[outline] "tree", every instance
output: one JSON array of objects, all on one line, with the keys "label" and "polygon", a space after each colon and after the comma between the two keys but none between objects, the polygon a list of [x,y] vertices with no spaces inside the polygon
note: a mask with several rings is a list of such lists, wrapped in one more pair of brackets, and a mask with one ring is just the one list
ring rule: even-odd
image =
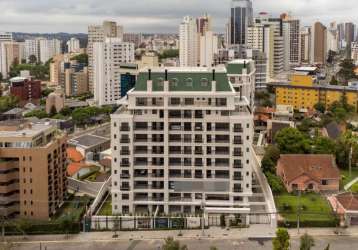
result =
[{"label": "tree", "polygon": [[72,112],[71,108],[67,107],[64,107],[59,113],[64,116],[70,116]]},{"label": "tree", "polygon": [[285,188],[280,178],[273,173],[267,172],[265,174],[267,178],[268,184],[270,185],[271,189],[274,194],[279,194],[284,192],[285,190]]},{"label": "tree", "polygon": [[176,241],[171,237],[169,237],[165,239],[165,242],[163,246],[162,245],[162,250],[188,250],[187,246],[186,245],[182,245],[182,247],[179,242],[180,241]]},{"label": "tree", "polygon": [[165,50],[159,55],[159,59],[173,58],[177,58],[179,55],[179,50],[177,49],[167,49],[169,50]]},{"label": "tree", "polygon": [[339,76],[346,82],[347,82],[352,79],[356,79],[357,77],[355,74],[354,69],[355,71],[355,65],[351,59],[344,59],[340,64],[341,69],[340,70],[338,73],[338,77]]},{"label": "tree", "polygon": [[3,75],[0,71],[0,82],[4,81],[3,80]]},{"label": "tree", "polygon": [[16,97],[11,95],[9,96],[4,96],[0,97],[0,113],[5,112],[13,108],[17,107],[18,103],[19,103],[19,99]]},{"label": "tree", "polygon": [[324,250],[330,250],[330,244],[328,244]]},{"label": "tree", "polygon": [[300,237],[300,250],[310,250],[315,244],[314,245],[314,240],[312,236],[311,236],[306,233]]},{"label": "tree", "polygon": [[278,132],[275,137],[275,141],[281,153],[286,154],[292,154],[309,153],[310,151],[309,140],[298,130],[294,128],[288,127],[290,128],[285,128]]},{"label": "tree", "polygon": [[321,112],[319,113],[324,113],[326,109],[325,104],[320,102],[318,102],[318,103],[314,105],[315,110]]},{"label": "tree", "polygon": [[312,151],[313,154],[335,154],[336,150],[336,142],[331,139],[326,137],[322,137],[320,136],[318,137],[317,137],[313,140]]},{"label": "tree", "polygon": [[84,53],[82,54],[80,54],[72,57],[71,60],[75,60],[79,63],[83,64],[88,65],[88,55]]},{"label": "tree", "polygon": [[37,62],[37,57],[34,55],[30,55],[28,59],[30,64],[36,64]]},{"label": "tree", "polygon": [[332,76],[330,83],[330,85],[338,85],[338,81],[335,76]]},{"label": "tree", "polygon": [[276,238],[273,239],[273,250],[288,250],[290,246],[290,237],[287,230],[283,228],[278,228],[276,232]]},{"label": "tree", "polygon": [[41,109],[39,110],[35,110],[30,112],[26,114],[25,113],[25,117],[37,117],[39,119],[47,118],[49,117],[45,110]]},{"label": "tree", "polygon": [[[348,131],[339,138],[337,142],[336,149],[336,157],[337,163],[341,168],[348,169],[349,165],[349,159],[351,155],[351,164],[353,167],[358,165],[358,136],[353,134],[352,132]],[[352,150],[352,156],[351,154],[350,156],[351,152]]]}]

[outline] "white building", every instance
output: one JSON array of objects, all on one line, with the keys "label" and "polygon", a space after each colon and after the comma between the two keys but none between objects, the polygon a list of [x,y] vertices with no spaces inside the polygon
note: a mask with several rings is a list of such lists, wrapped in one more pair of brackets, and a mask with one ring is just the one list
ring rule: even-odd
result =
[{"label": "white building", "polygon": [[66,46],[67,44],[67,52],[70,53],[79,53],[80,51],[80,43],[79,39],[75,38],[71,38],[71,39],[67,41]]},{"label": "white building", "polygon": [[115,22],[108,21],[104,21],[102,25],[92,25],[88,26],[88,42],[87,51],[89,63],[88,67],[89,83],[89,88],[90,92],[94,93],[94,87],[93,66],[93,47],[94,43],[99,42],[104,42],[106,38],[118,38],[123,41],[123,26],[117,25],[117,23]]},{"label": "white building", "polygon": [[300,32],[300,36],[301,44],[300,42],[301,50],[300,48],[301,58],[301,62],[306,64],[310,62],[311,46],[311,28],[309,27],[303,27]]},{"label": "white building", "polygon": [[128,43],[124,42],[119,38],[106,38],[104,42],[97,42],[93,44],[93,74],[95,86],[94,87],[94,98],[97,104],[102,106],[103,105],[114,104],[121,98],[120,69],[120,63],[131,63],[135,61],[134,54],[135,52],[134,43]]},{"label": "white building", "polygon": [[196,19],[190,16],[186,16],[180,25],[179,32],[179,59],[181,67],[196,66],[199,62],[199,41],[198,43],[199,35],[197,29]]},{"label": "white building", "polygon": [[228,80],[225,68],[168,68],[157,68],[150,71],[141,71],[134,89],[128,93],[128,98],[122,101],[122,107],[111,116],[112,158],[112,206],[113,214],[129,214],[154,213],[177,214],[181,213],[192,214],[199,213],[204,208],[209,214],[219,210],[239,215],[244,223],[249,223],[250,203],[249,199],[252,195],[253,156],[250,149],[253,139],[253,116],[250,110],[249,102],[245,96],[237,94]]},{"label": "white building", "polygon": [[300,21],[297,19],[295,19],[288,14],[282,14],[281,17],[283,21],[283,26],[284,48],[285,53],[284,51],[285,64],[284,66],[285,70],[289,70],[294,67],[300,65],[301,61],[300,46]]},{"label": "white building", "polygon": [[357,64],[358,62],[358,42],[352,42],[351,47],[351,58],[354,62],[355,63]]},{"label": "white building", "polygon": [[39,39],[39,45],[40,61],[41,63],[45,63],[54,56],[60,54],[61,54],[61,41],[57,39],[50,39],[52,40],[46,39]]},{"label": "white building", "polygon": [[205,35],[200,36],[200,65],[203,66],[211,66],[214,62],[214,57],[218,52],[218,37],[211,31],[207,31],[203,34]]},{"label": "white building", "polygon": [[227,73],[228,79],[231,84],[238,95],[245,96],[249,102],[249,106],[252,110],[254,109],[255,85],[256,82],[255,77],[256,72],[255,61],[251,59],[238,59],[228,63],[227,68]]},{"label": "white building", "polygon": [[30,56],[32,56],[32,55],[36,57],[37,63],[40,59],[40,44],[39,39],[27,39],[26,41],[25,39],[24,58],[27,60],[25,61],[29,61]]},{"label": "white building", "polygon": [[338,32],[336,28],[331,26],[327,30],[327,54],[330,51],[338,52],[338,47],[339,43],[338,38]]}]

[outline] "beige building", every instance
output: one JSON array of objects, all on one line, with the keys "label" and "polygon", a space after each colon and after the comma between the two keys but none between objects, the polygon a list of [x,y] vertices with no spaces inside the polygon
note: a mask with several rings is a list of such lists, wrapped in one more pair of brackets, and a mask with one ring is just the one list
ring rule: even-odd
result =
[{"label": "beige building", "polygon": [[6,78],[7,78],[10,71],[10,67],[11,67],[13,63],[21,63],[21,61],[23,57],[23,44],[21,43],[11,41],[9,42],[4,42],[0,43],[0,64],[1,66],[0,71],[5,79]]},{"label": "beige building", "polygon": [[142,56],[141,61],[138,62],[139,68],[152,67],[158,67],[159,65],[159,60],[158,56],[157,56],[153,53],[147,53]]},{"label": "beige building", "polygon": [[325,64],[326,60],[327,42],[327,29],[322,23],[318,22],[316,22],[312,27],[311,32],[312,30],[311,41],[311,63],[314,64]]},{"label": "beige building", "polygon": [[54,92],[49,94],[49,95],[46,100],[46,113],[50,114],[53,106],[54,108],[55,106],[56,112],[57,112],[61,111],[64,107],[65,96],[62,90],[60,89],[59,89]]},{"label": "beige building", "polygon": [[73,68],[67,69],[65,70],[64,75],[64,83],[65,95],[68,96],[77,96],[88,92],[88,68],[84,66],[83,70],[79,71],[76,72]]},{"label": "beige building", "polygon": [[47,123],[31,123],[20,120],[0,122],[0,178],[1,182],[0,191],[1,200],[0,207],[0,215],[9,218],[18,217],[47,220],[62,205],[67,187],[66,175],[66,136],[58,132],[55,127]]},{"label": "beige building", "polygon": [[64,60],[65,56],[62,54],[60,54],[53,57],[53,61],[54,62],[50,63],[50,80],[51,84],[55,85],[59,85],[60,83],[61,64]]}]

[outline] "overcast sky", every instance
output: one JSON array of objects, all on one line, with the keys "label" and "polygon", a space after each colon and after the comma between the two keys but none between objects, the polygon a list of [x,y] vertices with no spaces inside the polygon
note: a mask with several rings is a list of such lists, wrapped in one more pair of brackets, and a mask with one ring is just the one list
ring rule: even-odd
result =
[{"label": "overcast sky", "polygon": [[[104,20],[114,20],[124,25],[126,32],[168,32],[172,33],[177,32],[179,23],[184,15],[199,16],[206,12],[213,17],[215,31],[224,33],[224,28],[229,12],[230,0],[0,0],[0,30],[4,31],[25,32],[81,32],[86,33],[88,24],[95,24],[100,23]],[[315,21],[319,20],[324,23],[328,23],[334,20],[338,22],[358,22],[358,9],[357,0],[253,0],[255,16],[259,12],[264,11],[276,16],[283,12],[288,12],[301,19],[303,25],[309,25]]]}]

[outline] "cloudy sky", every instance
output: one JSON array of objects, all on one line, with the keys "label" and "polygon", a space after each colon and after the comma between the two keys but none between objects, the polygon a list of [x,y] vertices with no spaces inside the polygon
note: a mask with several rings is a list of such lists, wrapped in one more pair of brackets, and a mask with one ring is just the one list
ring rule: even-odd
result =
[{"label": "cloudy sky", "polygon": [[[124,25],[126,31],[135,32],[176,32],[181,19],[185,15],[198,16],[206,12],[213,16],[214,27],[217,32],[223,32],[229,10],[230,0],[0,0],[0,30],[5,31],[28,32],[87,32],[88,24],[101,23],[103,19],[114,20]],[[288,12],[301,19],[304,25],[308,25],[315,21],[319,20],[324,23],[328,23],[334,20],[338,22],[346,22],[350,21],[358,23],[358,9],[357,0],[253,0],[254,8],[254,13],[264,11],[276,16],[283,12]]]}]

